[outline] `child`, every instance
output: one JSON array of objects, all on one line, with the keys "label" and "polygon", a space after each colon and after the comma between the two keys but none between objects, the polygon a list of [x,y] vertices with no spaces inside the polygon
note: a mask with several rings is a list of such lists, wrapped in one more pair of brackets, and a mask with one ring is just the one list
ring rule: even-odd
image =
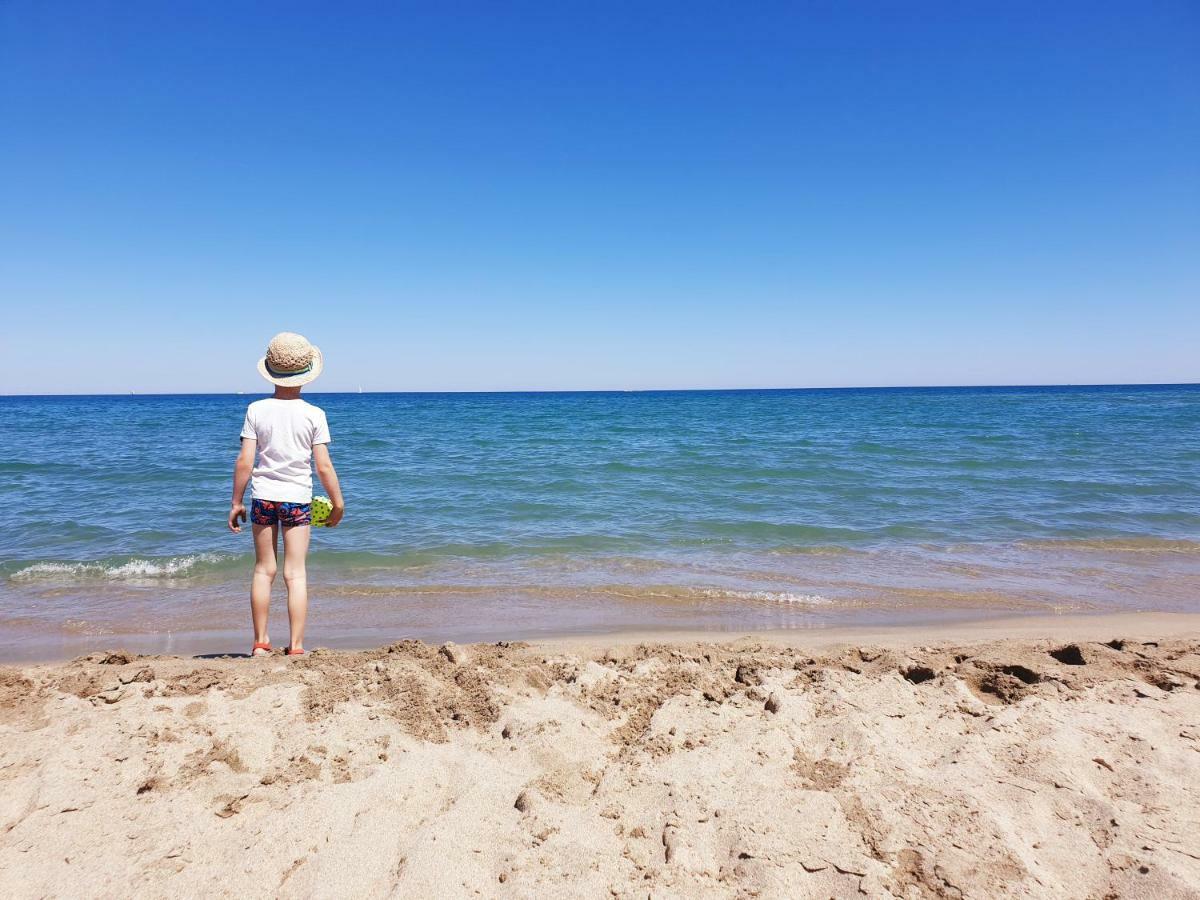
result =
[{"label": "child", "polygon": [[247,482],[251,482],[252,502],[251,518],[256,557],[251,588],[251,608],[254,633],[252,656],[270,656],[271,649],[267,628],[271,589],[276,574],[278,533],[282,526],[284,549],[284,579],[287,587],[290,640],[287,655],[302,654],[307,605],[306,560],[310,537],[312,489],[312,461],[333,505],[327,527],[337,526],[344,514],[344,502],[327,446],[331,439],[324,411],[300,399],[301,387],[320,375],[324,365],[321,352],[301,335],[285,332],[275,335],[258,367],[260,374],[276,386],[273,397],[250,403],[241,434],[241,450],[235,465],[232,503],[228,518],[229,529],[238,534],[247,515],[243,500]]}]

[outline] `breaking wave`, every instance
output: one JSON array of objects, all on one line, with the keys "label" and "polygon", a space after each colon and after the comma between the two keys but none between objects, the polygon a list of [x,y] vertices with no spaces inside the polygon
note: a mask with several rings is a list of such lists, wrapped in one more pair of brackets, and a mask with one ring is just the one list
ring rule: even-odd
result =
[{"label": "breaking wave", "polygon": [[118,561],[60,562],[40,562],[29,565],[14,572],[9,576],[11,581],[126,581],[182,578],[213,570],[236,558],[231,555],[211,553],[200,553],[181,556],[156,559],[146,558],[131,558]]}]

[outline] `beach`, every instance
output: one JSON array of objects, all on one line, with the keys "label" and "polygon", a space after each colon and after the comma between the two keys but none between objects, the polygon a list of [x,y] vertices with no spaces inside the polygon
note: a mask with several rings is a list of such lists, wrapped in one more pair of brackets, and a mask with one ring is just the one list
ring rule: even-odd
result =
[{"label": "beach", "polygon": [[66,662],[5,666],[0,675],[0,890],[6,896],[158,896],[939,897],[1192,897],[1200,887],[1200,615],[1128,614],[1030,617],[958,625],[713,635],[680,633],[462,645],[403,641],[363,652],[319,650],[299,659],[192,658],[103,650]]},{"label": "beach", "polygon": [[[1197,386],[1061,388],[442,395],[315,395],[328,414],[349,511],[339,528],[313,530],[307,656],[248,659],[249,534],[229,534],[221,522],[242,396],[0,398],[0,471],[25,518],[0,536],[0,892],[6,896],[519,897],[1200,897],[1200,628],[1199,459],[1184,435],[1200,421]],[[276,582],[270,632],[279,648],[288,634],[283,583]],[[178,428],[190,437],[169,460],[158,448]]]},{"label": "beach", "polygon": [[1200,900],[1200,255],[1200,3],[420,4],[107,3],[0,0],[0,297],[0,511],[0,900],[617,898]]}]

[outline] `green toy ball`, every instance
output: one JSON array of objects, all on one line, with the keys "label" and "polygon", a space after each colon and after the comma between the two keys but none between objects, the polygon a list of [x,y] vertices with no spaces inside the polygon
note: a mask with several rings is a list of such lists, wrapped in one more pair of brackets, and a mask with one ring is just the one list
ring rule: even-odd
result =
[{"label": "green toy ball", "polygon": [[328,518],[332,510],[332,504],[328,497],[322,496],[313,498],[311,506],[311,523],[313,527],[325,527]]}]

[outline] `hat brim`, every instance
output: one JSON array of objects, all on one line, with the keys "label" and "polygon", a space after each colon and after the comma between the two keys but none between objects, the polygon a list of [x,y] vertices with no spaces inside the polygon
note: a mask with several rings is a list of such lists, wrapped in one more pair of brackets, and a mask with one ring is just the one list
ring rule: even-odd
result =
[{"label": "hat brim", "polygon": [[304,373],[292,376],[280,377],[271,374],[267,368],[265,356],[258,361],[257,367],[260,374],[266,380],[278,386],[289,387],[305,385],[316,379],[323,372],[323,356],[318,347],[312,346],[313,356],[311,368]]}]

